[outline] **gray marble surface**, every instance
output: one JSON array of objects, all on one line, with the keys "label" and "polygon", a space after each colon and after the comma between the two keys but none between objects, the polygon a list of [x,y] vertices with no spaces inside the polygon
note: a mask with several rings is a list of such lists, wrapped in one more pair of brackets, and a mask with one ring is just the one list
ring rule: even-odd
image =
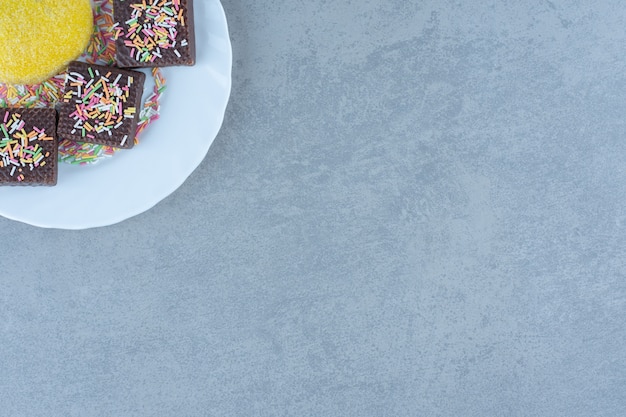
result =
[{"label": "gray marble surface", "polygon": [[222,130],[202,165],[179,190],[149,212],[111,227],[79,232],[43,230],[0,218],[4,254],[0,259],[0,416],[343,416],[625,416],[626,407],[626,6],[622,1],[312,0],[305,1],[225,0],[234,52],[233,93]]}]

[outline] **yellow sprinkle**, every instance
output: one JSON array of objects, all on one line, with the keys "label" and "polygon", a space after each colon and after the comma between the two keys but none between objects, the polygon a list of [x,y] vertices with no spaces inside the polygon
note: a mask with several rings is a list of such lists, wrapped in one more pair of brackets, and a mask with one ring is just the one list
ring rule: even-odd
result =
[{"label": "yellow sprinkle", "polygon": [[0,56],[0,81],[10,84],[31,84],[42,81],[59,72],[72,60],[76,58],[85,50],[93,30],[93,18],[90,0],[1,0],[0,27],[0,44],[3,52]]}]

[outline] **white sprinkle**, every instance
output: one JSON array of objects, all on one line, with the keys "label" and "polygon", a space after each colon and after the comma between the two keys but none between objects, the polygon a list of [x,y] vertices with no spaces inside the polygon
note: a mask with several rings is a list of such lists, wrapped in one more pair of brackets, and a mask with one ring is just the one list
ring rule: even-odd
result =
[{"label": "white sprinkle", "polygon": [[66,77],[72,81],[77,82],[78,82],[85,79],[84,78],[80,73],[75,72],[71,72],[66,74]]}]

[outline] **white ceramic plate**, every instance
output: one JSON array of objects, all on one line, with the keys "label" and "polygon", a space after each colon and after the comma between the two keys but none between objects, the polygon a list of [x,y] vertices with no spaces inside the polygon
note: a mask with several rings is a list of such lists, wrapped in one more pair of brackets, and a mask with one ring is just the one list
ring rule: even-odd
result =
[{"label": "white ceramic plate", "polygon": [[225,13],[219,0],[200,0],[194,2],[197,63],[192,67],[171,67],[162,69],[168,86],[161,101],[161,118],[148,127],[140,138],[140,144],[130,150],[124,150],[94,165],[76,166],[60,163],[58,185],[54,187],[0,187],[0,216],[41,227],[67,229],[83,229],[114,224],[146,211],[177,189],[202,161],[221,127],[231,87],[232,52]]}]

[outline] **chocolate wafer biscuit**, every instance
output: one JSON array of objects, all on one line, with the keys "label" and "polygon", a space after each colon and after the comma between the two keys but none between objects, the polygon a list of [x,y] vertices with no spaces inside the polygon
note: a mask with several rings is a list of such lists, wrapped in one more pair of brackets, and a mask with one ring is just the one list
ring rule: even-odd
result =
[{"label": "chocolate wafer biscuit", "polygon": [[118,67],[155,67],[189,65],[195,65],[195,43],[193,5],[193,0],[158,0],[149,2],[136,0],[114,0],[113,6],[114,16],[114,31],[117,51],[116,58]]},{"label": "chocolate wafer biscuit", "polygon": [[54,109],[39,108],[35,109],[17,108],[13,109],[0,109],[0,185],[29,185],[52,186],[56,185],[58,172],[57,157],[58,140],[56,134],[56,113]]},{"label": "chocolate wafer biscuit", "polygon": [[136,71],[132,71],[80,62],[72,62],[67,72],[64,95],[59,110],[58,134],[61,139],[68,139],[80,142],[96,143],[119,148],[133,148],[145,78],[143,73]]}]

